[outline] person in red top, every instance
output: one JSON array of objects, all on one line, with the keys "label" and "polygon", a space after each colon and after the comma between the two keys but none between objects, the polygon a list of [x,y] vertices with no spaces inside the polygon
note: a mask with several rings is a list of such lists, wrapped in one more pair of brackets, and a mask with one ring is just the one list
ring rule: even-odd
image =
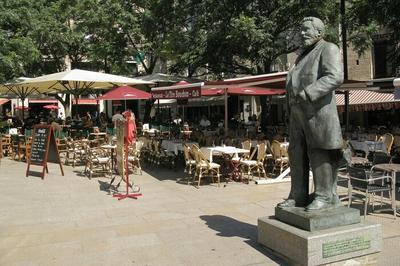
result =
[{"label": "person in red top", "polygon": [[134,142],[136,138],[136,131],[137,133],[136,127],[135,116],[133,112],[132,113],[130,109],[127,109],[123,114],[124,118],[125,117],[127,125],[126,130],[125,139],[125,143],[130,144]]}]

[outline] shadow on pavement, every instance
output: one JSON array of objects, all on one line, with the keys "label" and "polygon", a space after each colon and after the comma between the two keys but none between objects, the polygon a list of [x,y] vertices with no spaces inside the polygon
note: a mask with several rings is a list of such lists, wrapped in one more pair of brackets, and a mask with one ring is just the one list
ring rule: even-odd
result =
[{"label": "shadow on pavement", "polygon": [[239,221],[230,217],[225,216],[221,215],[203,215],[199,218],[205,221],[207,226],[212,229],[218,232],[217,235],[223,237],[239,237],[245,239],[244,242],[280,265],[287,265],[284,261],[272,254],[267,252],[265,248],[257,242],[257,226]]}]

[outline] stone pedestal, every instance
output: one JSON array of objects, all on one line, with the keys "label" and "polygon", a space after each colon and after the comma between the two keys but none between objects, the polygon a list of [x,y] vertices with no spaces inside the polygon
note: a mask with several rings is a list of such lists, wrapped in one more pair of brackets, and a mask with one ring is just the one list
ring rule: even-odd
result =
[{"label": "stone pedestal", "polygon": [[360,211],[357,209],[342,206],[332,209],[323,211],[313,212],[307,212],[302,208],[297,207],[287,208],[275,208],[275,215],[276,219],[304,230],[311,231],[321,230],[345,225],[356,224],[360,223]]},{"label": "stone pedestal", "polygon": [[356,224],[343,226],[322,230],[313,231],[313,232],[303,230],[277,220],[273,217],[263,217],[258,219],[258,242],[274,252],[291,264],[296,265],[318,265],[336,262],[380,252],[382,248],[382,230],[381,225],[365,221]]}]

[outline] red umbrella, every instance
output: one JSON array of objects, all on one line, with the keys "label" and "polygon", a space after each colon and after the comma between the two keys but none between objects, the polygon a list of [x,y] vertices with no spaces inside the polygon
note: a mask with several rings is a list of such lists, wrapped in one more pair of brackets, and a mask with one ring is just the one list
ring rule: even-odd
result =
[{"label": "red umbrella", "polygon": [[43,108],[51,110],[51,109],[56,110],[54,109],[59,109],[61,108],[57,105],[47,105],[43,106]]},{"label": "red umbrella", "polygon": [[146,100],[151,98],[151,94],[147,92],[128,86],[123,86],[113,89],[106,93],[102,96],[97,98],[97,100],[122,100],[141,99],[146,99]]}]

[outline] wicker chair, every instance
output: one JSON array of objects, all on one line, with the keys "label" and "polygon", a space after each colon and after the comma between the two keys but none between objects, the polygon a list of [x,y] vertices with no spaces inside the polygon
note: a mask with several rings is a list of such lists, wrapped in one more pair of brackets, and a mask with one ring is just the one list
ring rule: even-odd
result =
[{"label": "wicker chair", "polygon": [[280,169],[280,173],[282,173],[284,169],[288,167],[289,163],[289,158],[286,149],[282,147],[281,143],[279,141],[275,140],[273,140],[271,147],[273,154],[274,166],[273,171],[274,173],[276,169]]},{"label": "wicker chair", "polygon": [[208,175],[212,177],[213,179],[217,178],[218,186],[220,186],[220,165],[216,163],[210,162],[208,161],[197,145],[193,145],[191,150],[193,152],[196,163],[196,175],[198,178],[198,187],[200,186],[201,180],[203,176],[204,175]]},{"label": "wicker chair", "polygon": [[104,149],[96,147],[97,148],[91,148],[87,147],[86,152],[86,163],[84,172],[89,174],[89,179],[91,179],[93,175],[93,173],[98,172],[109,174],[110,178],[112,175],[112,162],[111,157],[108,151]]},{"label": "wicker chair", "polygon": [[[189,174],[188,181],[188,185],[189,185],[192,173],[192,167],[195,168],[196,166],[196,162],[193,153],[192,153],[190,148],[187,144],[183,144],[184,151],[185,167],[184,172]],[[194,179],[194,176],[193,177]]]},{"label": "wicker chair", "polygon": [[[247,173],[248,177],[248,179],[250,179],[250,175],[253,176],[253,172],[256,171],[258,175],[258,177],[260,177],[260,173],[262,173],[264,178],[266,177],[266,172],[264,166],[264,162],[267,148],[265,143],[261,143],[257,145],[257,149],[254,150],[249,159],[240,161],[242,172]],[[253,159],[256,151],[257,151],[257,154],[255,160]]]}]

